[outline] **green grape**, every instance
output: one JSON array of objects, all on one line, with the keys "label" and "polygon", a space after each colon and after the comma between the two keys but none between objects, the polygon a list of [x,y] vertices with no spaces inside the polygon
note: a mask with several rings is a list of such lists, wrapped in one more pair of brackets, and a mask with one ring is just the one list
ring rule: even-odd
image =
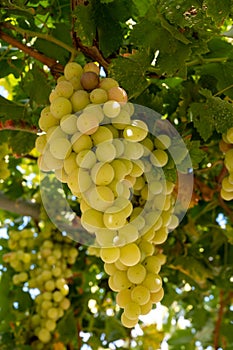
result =
[{"label": "green grape", "polygon": [[112,142],[113,146],[114,145],[116,152],[116,158],[119,158],[121,155],[122,157],[122,155],[124,151],[124,144],[121,140],[117,139],[113,139]]},{"label": "green grape", "polygon": [[83,72],[93,72],[97,74],[98,76],[100,72],[100,69],[98,65],[96,64],[98,63],[93,62],[89,62],[85,64],[83,68]]},{"label": "green grape", "polygon": [[114,195],[112,191],[109,187],[105,186],[94,186],[94,187],[90,189],[85,197],[87,196],[87,203],[93,208],[102,212],[103,212],[114,203]]},{"label": "green grape", "polygon": [[57,159],[62,159],[62,160],[66,158],[71,154],[72,146],[70,142],[65,138],[57,138],[52,140],[51,140],[49,149],[50,149],[51,154]]},{"label": "green grape", "polygon": [[74,114],[67,114],[61,118],[60,124],[61,130],[67,134],[71,135],[76,133],[78,131],[77,126],[77,116]]},{"label": "green grape", "polygon": [[82,213],[81,220],[81,222],[82,226],[88,230],[90,232],[94,232],[99,228],[104,228],[103,218],[103,214],[99,211],[96,210],[92,208]]},{"label": "green grape", "polygon": [[[171,219],[167,227],[168,227],[169,230],[174,230],[179,224],[179,218],[175,215],[171,215]],[[233,189],[232,190],[233,192]]]},{"label": "green grape", "polygon": [[75,62],[70,62],[66,64],[64,68],[64,75],[67,80],[69,80],[73,78],[74,77],[81,77],[81,76],[83,72],[82,66]]},{"label": "green grape", "polygon": [[139,315],[140,317],[141,312],[141,308],[138,304],[134,302],[131,302],[129,303],[125,306],[124,311],[126,317],[131,320],[136,320],[134,319],[138,320]]},{"label": "green grape", "polygon": [[45,325],[46,329],[50,332],[53,332],[56,328],[56,322],[50,319],[48,319],[47,321],[46,319]]},{"label": "green grape", "polygon": [[133,185],[134,190],[138,191],[142,190],[145,185],[145,181],[143,176],[139,176],[141,177],[137,177],[135,182],[134,187]]},{"label": "green grape", "polygon": [[90,95],[90,99],[91,103],[99,104],[103,104],[104,103],[108,100],[108,96],[107,92],[103,89],[99,88],[95,88],[95,89],[91,91]]},{"label": "green grape", "polygon": [[122,228],[125,225],[126,221],[126,217],[124,212],[123,211],[119,211],[119,207],[113,206],[111,206],[106,209],[103,215],[103,220],[104,224],[108,229],[112,229],[114,230]]},{"label": "green grape", "polygon": [[138,321],[137,317],[136,319],[129,319],[126,315],[124,311],[121,316],[121,322],[124,327],[128,328],[132,328],[137,325]]},{"label": "green grape", "polygon": [[72,85],[74,90],[76,91],[77,90],[83,90],[83,88],[81,84],[80,77],[76,76],[73,76],[73,77],[69,79],[69,81]]},{"label": "green grape", "polygon": [[125,177],[128,173],[127,168],[124,162],[120,159],[114,159],[111,163],[111,165],[114,170],[114,179],[121,180],[125,178]]},{"label": "green grape", "polygon": [[58,126],[59,124],[59,120],[53,116],[53,115],[50,110],[50,107],[45,107],[41,112],[41,114],[39,120],[39,125],[40,129],[46,132],[52,127],[54,126]]},{"label": "green grape", "polygon": [[139,235],[138,228],[134,225],[129,223],[125,226],[124,226],[118,230],[118,236],[120,240],[120,242],[124,242],[124,244],[130,243],[135,241],[138,239]]},{"label": "green grape", "polygon": [[129,174],[134,177],[138,177],[142,175],[143,175],[144,171],[145,171],[144,167],[144,163],[141,160],[137,159],[132,162],[132,166],[131,170]]},{"label": "green grape", "polygon": [[104,270],[107,274],[111,276],[112,275],[117,271],[117,269],[114,263],[104,263]]},{"label": "green grape", "polygon": [[154,274],[158,274],[160,272],[161,266],[162,265],[160,259],[156,256],[147,256],[143,262],[143,264],[148,272],[150,272]]},{"label": "green grape", "polygon": [[82,112],[84,113],[80,114],[77,120],[77,127],[80,132],[87,135],[90,135],[96,132],[99,126],[99,119],[93,114],[86,112]]},{"label": "green grape", "polygon": [[68,310],[71,304],[69,299],[68,298],[64,298],[59,304],[59,307],[63,310]]},{"label": "green grape", "polygon": [[54,291],[55,287],[55,283],[54,280],[48,280],[50,281],[46,281],[44,286],[46,291],[50,292]]},{"label": "green grape", "polygon": [[64,297],[60,291],[55,291],[53,294],[53,300],[58,303],[62,301],[64,298]]},{"label": "green grape", "polygon": [[129,289],[123,289],[119,291],[116,296],[116,301],[118,305],[122,308],[123,308],[128,304],[131,302],[132,302],[131,295],[131,290]]},{"label": "green grape", "polygon": [[167,164],[168,160],[168,156],[166,152],[164,150],[158,149],[152,152],[150,156],[150,160],[153,165],[157,167],[163,167]]},{"label": "green grape", "polygon": [[109,142],[113,141],[113,135],[112,133],[107,127],[103,126],[99,126],[99,127],[96,132],[91,135],[92,141],[93,139],[93,143],[96,147],[99,144],[106,142]]},{"label": "green grape", "polygon": [[157,303],[161,301],[163,299],[164,295],[164,290],[162,287],[159,291],[151,293],[150,300],[151,298],[152,303]]},{"label": "green grape", "polygon": [[79,152],[76,157],[76,162],[78,166],[86,169],[90,169],[93,167],[97,160],[96,161],[96,156],[94,152],[88,149],[86,149]]},{"label": "green grape", "polygon": [[100,80],[99,87],[107,91],[113,87],[118,86],[119,86],[118,82],[112,78],[107,78],[109,77],[105,78],[104,78]]},{"label": "green grape", "polygon": [[222,180],[222,189],[227,192],[233,192],[233,184],[229,181],[229,177],[228,176],[226,177]]},{"label": "green grape", "polygon": [[139,244],[139,247],[141,251],[141,254],[145,257],[153,255],[155,248],[153,244],[145,239],[142,238]]},{"label": "green grape", "polygon": [[229,143],[233,144],[233,127],[229,128],[227,131],[226,138]]},{"label": "green grape", "polygon": [[48,144],[49,143],[53,140],[59,138],[66,138],[66,134],[61,130],[60,126],[55,126],[48,129],[46,136]]},{"label": "green grape", "polygon": [[[70,99],[72,106],[73,111],[76,112],[77,112],[83,109],[90,103],[89,94],[87,91],[82,90],[78,90],[74,92]],[[64,114],[67,114],[72,112],[68,112]]]},{"label": "green grape", "polygon": [[85,73],[84,71],[80,79],[80,80],[82,87],[86,90],[92,90],[94,89],[98,86],[99,82],[99,75],[92,71],[86,71]]},{"label": "green grape", "polygon": [[45,134],[42,134],[44,135],[39,135],[41,136],[37,137],[35,144],[35,146],[37,150],[39,153],[43,153],[46,148],[47,143],[47,139]]},{"label": "green grape", "polygon": [[114,177],[114,171],[113,167],[109,164],[107,163],[99,162],[95,164],[91,170],[91,177],[94,183],[97,185],[103,186],[107,185],[111,183]]},{"label": "green grape", "polygon": [[120,249],[116,247],[104,247],[100,249],[100,256],[103,261],[104,262],[109,264],[113,263],[119,259],[120,253]]},{"label": "green grape", "polygon": [[[131,282],[128,278],[127,276],[127,272],[126,271],[118,270],[113,274],[113,280],[115,285],[117,286],[118,290],[119,291],[124,290],[130,287],[131,287],[132,283]],[[119,254],[118,257],[119,259],[120,252],[119,250]],[[115,249],[117,249],[116,247]]]},{"label": "green grape", "polygon": [[51,339],[51,335],[49,331],[45,328],[42,328],[38,333],[38,337],[41,342],[44,343],[49,343]]},{"label": "green grape", "polygon": [[126,140],[134,142],[139,142],[146,138],[146,137],[148,133],[148,126],[143,121],[139,120],[133,120],[131,123],[131,125],[126,126],[123,132],[123,136]]},{"label": "green grape", "polygon": [[97,230],[96,230],[95,234],[96,236],[96,240],[98,244],[102,247],[109,247],[113,246],[114,239],[117,233],[116,231],[110,230],[106,228],[101,229]]},{"label": "green grape", "polygon": [[222,188],[220,192],[221,197],[226,201],[230,201],[233,200],[233,190],[232,192],[226,191]]},{"label": "green grape", "polygon": [[50,110],[52,114],[55,118],[60,119],[65,115],[70,114],[72,111],[72,105],[69,99],[68,99],[64,97],[59,97],[55,99],[54,100],[50,106]]},{"label": "green grape", "polygon": [[143,305],[149,302],[150,298],[150,291],[146,286],[142,285],[138,285],[134,287],[131,292],[131,300],[140,305]]},{"label": "green grape", "polygon": [[138,264],[141,258],[141,253],[139,247],[134,243],[130,243],[120,248],[120,261],[124,264],[128,266],[132,266]]},{"label": "green grape", "polygon": [[91,149],[93,146],[92,140],[90,136],[86,135],[81,134],[83,133],[77,132],[71,138],[72,147],[75,153],[76,151],[77,155],[80,151],[87,149]]},{"label": "green grape", "polygon": [[113,100],[121,103],[124,104],[126,103],[128,99],[126,91],[122,88],[118,86],[114,86],[108,90],[108,98],[109,100]]},{"label": "green grape", "polygon": [[171,139],[168,135],[162,134],[158,136],[157,136],[154,141],[154,144],[156,148],[163,150],[168,149],[171,145]]},{"label": "green grape", "polygon": [[48,318],[52,319],[53,320],[57,320],[58,318],[58,309],[54,307],[50,308],[47,312]]},{"label": "green grape", "polygon": [[46,150],[43,155],[43,161],[49,170],[61,169],[63,165],[63,161],[54,157],[49,150]]},{"label": "green grape", "polygon": [[58,82],[58,83],[55,88],[55,93],[59,96],[67,98],[70,98],[73,93],[73,85],[68,81],[64,81],[66,80]]},{"label": "green grape", "polygon": [[113,144],[108,142],[103,142],[99,144],[98,144],[95,151],[98,161],[103,162],[111,162],[116,156],[116,150]]},{"label": "green grape", "polygon": [[102,122],[104,118],[104,114],[102,109],[100,105],[92,104],[88,104],[83,110],[83,112],[87,112],[91,114],[94,114],[98,119],[100,123]]},{"label": "green grape", "polygon": [[166,240],[168,235],[168,231],[166,227],[162,227],[156,231],[153,239],[153,243],[157,245],[164,243]]},{"label": "green grape", "polygon": [[128,266],[125,265],[120,262],[120,260],[118,260],[114,263],[117,270],[126,271],[127,271],[128,267]]},{"label": "green grape", "polygon": [[121,110],[120,102],[119,104],[118,102],[113,100],[108,100],[110,101],[105,102],[103,106],[103,111],[106,117],[107,116],[109,118],[114,118],[118,116]]},{"label": "green grape", "polygon": [[146,303],[147,304],[140,305],[141,311],[140,315],[141,314],[142,315],[146,315],[152,310],[153,304],[151,300]]},{"label": "green grape", "polygon": [[116,128],[120,130],[123,130],[126,126],[127,125],[131,123],[131,121],[130,114],[126,111],[121,109],[120,113],[112,120],[112,125]]},{"label": "green grape", "polygon": [[145,278],[146,276],[146,269],[142,264],[138,264],[133,266],[132,266],[128,268],[127,272],[127,276],[130,282],[134,283],[135,284],[141,284]]},{"label": "green grape", "polygon": [[154,149],[154,144],[152,140],[148,137],[147,137],[140,142],[140,143],[144,148],[144,154],[142,154],[146,157],[150,155],[150,154]]},{"label": "green grape", "polygon": [[143,286],[144,286],[150,290],[151,292],[155,292],[159,291],[162,287],[162,281],[161,277],[157,274],[156,274],[149,272],[143,282]]},{"label": "green grape", "polygon": [[140,159],[143,156],[144,150],[143,146],[139,143],[125,142],[124,146],[124,150],[123,157],[127,159],[134,160]]}]

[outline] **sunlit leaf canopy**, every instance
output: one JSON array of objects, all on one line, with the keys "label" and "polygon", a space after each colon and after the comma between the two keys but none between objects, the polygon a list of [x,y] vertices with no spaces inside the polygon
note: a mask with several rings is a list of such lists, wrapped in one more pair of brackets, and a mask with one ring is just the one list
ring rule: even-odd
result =
[{"label": "sunlit leaf canopy", "polygon": [[[3,256],[11,251],[7,240],[13,231],[21,234],[26,229],[32,230],[36,237],[44,227],[52,230],[40,199],[40,181],[37,163],[38,153],[34,148],[40,112],[49,102],[49,95],[67,62],[74,61],[82,65],[91,61],[97,61],[102,68],[102,74],[116,79],[126,91],[131,102],[151,108],[169,120],[176,128],[187,145],[194,167],[194,188],[189,210],[178,228],[172,232],[161,248],[167,259],[160,273],[163,280],[165,294],[161,303],[149,318],[142,317],[143,322],[133,332],[120,324],[120,311],[115,300],[115,293],[109,289],[102,261],[97,257],[89,255],[85,245],[78,245],[79,254],[72,268],[73,273],[69,280],[71,307],[59,321],[52,349],[188,349],[220,349],[229,350],[233,348],[233,247],[233,201],[224,201],[220,195],[222,180],[227,174],[224,159],[226,150],[221,140],[229,128],[233,127],[233,73],[232,22],[233,4],[231,0],[218,1],[214,0],[189,1],[153,0],[98,0],[12,1],[2,0],[0,8],[0,147],[5,148],[0,160],[0,215],[1,233],[0,336],[1,349],[31,350],[34,339],[29,332],[28,316],[35,311],[34,294],[26,284],[17,286],[11,282],[15,271],[4,261]],[[67,200],[79,216],[79,206],[67,189]],[[38,240],[35,249],[40,249]]]}]

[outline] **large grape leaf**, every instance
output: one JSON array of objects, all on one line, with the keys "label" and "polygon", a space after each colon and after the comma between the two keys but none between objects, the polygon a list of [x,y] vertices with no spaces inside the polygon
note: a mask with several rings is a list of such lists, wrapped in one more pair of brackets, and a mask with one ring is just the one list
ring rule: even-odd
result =
[{"label": "large grape leaf", "polygon": [[89,46],[93,45],[93,40],[95,39],[96,33],[95,15],[93,7],[91,3],[90,2],[87,6],[81,5],[77,6],[74,12],[75,18],[76,16],[75,25],[75,30],[77,34],[77,36],[81,39],[82,43],[83,44]]},{"label": "large grape leaf", "polygon": [[25,106],[24,106],[8,100],[5,98],[1,96],[0,97],[0,120],[2,119],[7,120],[11,119],[14,120],[18,120],[25,119],[27,116],[27,111]]},{"label": "large grape leaf", "polygon": [[218,23],[222,23],[223,20],[228,16],[231,11],[232,1],[230,0],[224,0],[224,3],[218,0],[205,0],[204,3],[207,8],[207,15],[213,18],[214,21]]},{"label": "large grape leaf", "polygon": [[[130,99],[135,98],[145,90],[149,84],[146,77],[146,65],[142,66],[142,62],[140,62],[134,55],[129,58],[118,57],[118,58],[112,60],[111,64],[109,68],[109,75],[118,81],[122,87],[126,90]],[[146,56],[144,56],[145,62],[146,64]]]}]

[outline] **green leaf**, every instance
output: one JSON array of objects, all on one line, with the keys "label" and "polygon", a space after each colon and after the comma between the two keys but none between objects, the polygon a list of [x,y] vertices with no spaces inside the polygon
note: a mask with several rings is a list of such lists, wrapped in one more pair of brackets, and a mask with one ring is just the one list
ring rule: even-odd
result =
[{"label": "green leaf", "polygon": [[192,330],[189,328],[185,329],[176,330],[175,334],[173,334],[171,338],[168,340],[168,344],[171,345],[182,345],[190,343],[193,339],[194,335],[192,334]]},{"label": "green leaf", "polygon": [[[116,79],[123,88],[127,91],[129,99],[135,98],[139,95],[148,87],[149,83],[146,77],[146,71],[148,60],[145,53],[145,56],[139,55],[134,55],[129,58],[118,57],[118,58],[112,60],[111,64],[109,68],[109,74],[112,78]],[[144,61],[142,63],[142,57]],[[130,75],[130,79],[128,78]]]},{"label": "green leaf", "polygon": [[63,317],[58,323],[57,328],[58,334],[59,332],[60,337],[59,339],[64,342],[68,342],[73,340],[76,335],[77,330],[76,329],[76,321],[74,315],[74,313],[72,309],[66,312],[66,313]]},{"label": "green leaf", "polygon": [[[65,49],[49,41],[39,38],[35,42],[34,46],[37,50],[45,54],[45,55],[58,61],[62,64],[65,65],[69,59],[69,57],[70,53]],[[71,38],[69,33],[70,29],[68,25],[64,23],[55,23],[55,28],[51,31],[50,35],[53,36],[58,39],[71,46],[72,44]]]},{"label": "green leaf", "polygon": [[230,0],[224,0],[224,6],[223,3],[217,0],[205,0],[205,5],[207,8],[207,15],[213,18],[213,20],[217,22],[217,23],[221,23],[230,13],[231,11],[232,1]]},{"label": "green leaf", "polygon": [[12,152],[16,154],[27,154],[34,148],[35,142],[37,136],[35,134],[24,132],[18,131],[20,132],[11,132],[9,137],[9,141],[12,148]]},{"label": "green leaf", "polygon": [[10,101],[5,98],[1,96],[0,97],[0,119],[2,118],[6,120],[20,120],[25,119],[26,115],[27,115],[25,106],[20,105],[14,102]]},{"label": "green leaf", "polygon": [[186,145],[189,151],[189,155],[191,158],[192,164],[194,169],[198,168],[200,162],[206,157],[206,153],[202,150],[200,148],[200,141],[189,141]]},{"label": "green leaf", "polygon": [[204,141],[208,140],[211,135],[212,135],[215,128],[215,127],[212,110],[209,107],[207,103],[202,103],[194,102],[196,103],[192,103],[190,107],[191,117],[195,127],[200,135],[203,139]]},{"label": "green leaf", "polygon": [[96,33],[96,28],[93,5],[90,2],[87,6],[81,5],[77,6],[74,12],[75,18],[76,16],[75,25],[75,30],[77,34],[77,35],[81,40],[83,45],[89,46],[93,45],[93,40],[95,39]]},{"label": "green leaf", "polygon": [[118,339],[123,339],[125,338],[127,334],[125,328],[124,328],[119,320],[113,317],[108,317],[106,320],[105,325],[106,339],[108,342],[112,342],[117,340]]}]

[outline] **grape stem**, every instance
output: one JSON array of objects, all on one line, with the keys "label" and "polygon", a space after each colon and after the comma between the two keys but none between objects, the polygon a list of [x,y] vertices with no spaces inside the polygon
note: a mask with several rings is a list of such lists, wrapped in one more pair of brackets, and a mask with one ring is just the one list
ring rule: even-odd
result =
[{"label": "grape stem", "polygon": [[0,30],[0,38],[6,42],[14,47],[16,47],[21,50],[25,53],[39,61],[45,65],[46,65],[51,69],[52,73],[61,72],[63,72],[63,67],[61,64],[57,63],[55,59],[50,58],[42,54],[30,47],[20,42],[6,33]]},{"label": "grape stem", "polygon": [[21,199],[13,200],[9,198],[2,192],[0,192],[0,209],[3,210],[15,213],[20,215],[27,216],[31,216],[34,220],[39,220],[40,214],[40,206],[39,204],[24,200]]},{"label": "grape stem", "polygon": [[7,120],[4,122],[0,121],[0,131],[5,130],[9,130],[26,132],[36,134],[38,133],[38,128],[35,126],[30,125],[24,122],[25,121],[19,121],[16,125],[15,121],[11,120]]}]

